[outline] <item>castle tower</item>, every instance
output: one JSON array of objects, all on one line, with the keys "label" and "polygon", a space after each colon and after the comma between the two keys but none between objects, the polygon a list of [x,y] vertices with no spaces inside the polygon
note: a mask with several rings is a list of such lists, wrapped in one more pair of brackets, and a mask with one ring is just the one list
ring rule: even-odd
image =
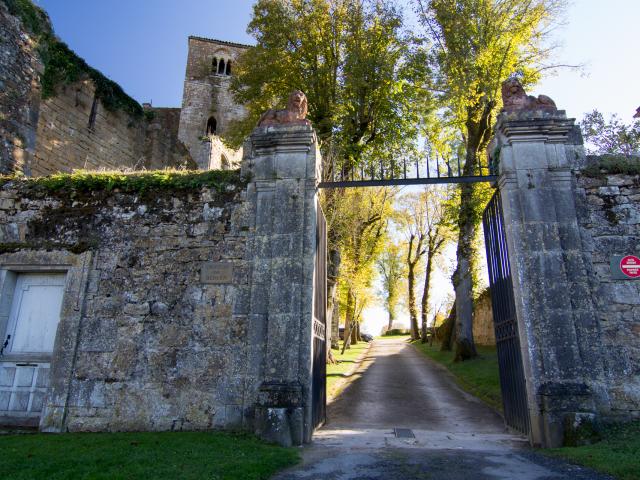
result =
[{"label": "castle tower", "polygon": [[190,151],[192,157],[201,169],[211,169],[228,168],[238,161],[240,156],[238,152],[234,152],[225,147],[218,136],[225,132],[233,121],[241,119],[246,113],[245,107],[235,102],[230,90],[231,78],[236,60],[249,46],[230,42],[190,36],[189,40],[188,55],[178,136]]}]

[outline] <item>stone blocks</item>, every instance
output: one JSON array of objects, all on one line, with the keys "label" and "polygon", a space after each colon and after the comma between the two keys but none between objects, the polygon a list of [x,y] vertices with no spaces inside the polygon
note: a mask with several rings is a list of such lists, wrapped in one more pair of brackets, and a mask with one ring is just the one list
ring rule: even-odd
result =
[{"label": "stone blocks", "polygon": [[[634,231],[638,207],[632,195],[637,194],[633,179],[614,178],[603,180],[587,179],[575,173],[586,164],[581,140],[571,119],[567,119],[564,113],[521,112],[501,115],[496,128],[497,135],[489,151],[499,152],[499,184],[512,271],[520,340],[526,379],[529,410],[532,422],[531,442],[554,447],[573,435],[569,429],[576,418],[606,417],[617,411],[627,417],[638,415],[638,374],[628,362],[637,359],[638,335],[628,329],[625,338],[612,333],[622,328],[621,317],[638,320],[634,298],[640,296],[639,284],[613,282],[607,269],[610,254],[637,253],[638,242]],[[630,381],[636,386],[627,390],[624,402],[612,392]],[[621,351],[635,353],[620,356]]]}]

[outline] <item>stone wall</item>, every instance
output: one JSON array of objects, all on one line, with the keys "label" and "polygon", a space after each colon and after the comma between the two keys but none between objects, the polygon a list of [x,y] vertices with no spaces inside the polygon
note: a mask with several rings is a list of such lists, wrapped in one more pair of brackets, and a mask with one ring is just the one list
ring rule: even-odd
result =
[{"label": "stone wall", "polygon": [[144,194],[109,193],[102,191],[75,195],[72,201],[68,192],[47,196],[7,184],[0,190],[0,268],[4,271],[20,268],[67,270],[67,289],[52,361],[51,387],[41,421],[42,430],[61,431],[172,430],[222,427],[244,428],[251,422],[257,387],[245,379],[256,377],[248,367],[248,356],[260,350],[260,343],[250,343],[245,309],[249,277],[249,262],[246,248],[247,228],[243,188],[230,184],[222,194],[211,188],[192,191],[157,191]]},{"label": "stone wall", "polygon": [[496,345],[492,306],[491,301],[490,290],[486,289],[474,302],[473,313],[473,332],[474,342],[479,345],[494,346]]},{"label": "stone wall", "polygon": [[198,168],[188,151],[182,142],[178,140],[178,132],[181,112],[180,108],[167,108],[147,107],[144,112],[149,112],[146,127],[146,131],[143,155],[144,159],[144,168],[150,170],[160,169],[168,167],[185,167],[191,169]]},{"label": "stone wall", "polygon": [[[584,175],[577,175],[577,208],[583,246],[597,317],[601,332],[600,337],[591,340],[602,344],[606,353],[604,383],[608,391],[612,414],[640,416],[640,281],[613,279],[610,263],[613,255],[640,255],[640,175],[610,175],[602,174],[595,178]],[[597,162],[598,158],[592,158],[590,162]]]},{"label": "stone wall", "polygon": [[74,169],[84,169],[93,170],[100,169],[135,168],[141,156],[135,154],[140,152],[145,140],[142,122],[130,118],[122,111],[110,112],[105,109],[100,101],[95,99],[95,88],[92,81],[88,79],[74,84],[61,86],[57,90],[56,95],[41,102],[40,117],[38,124],[36,153],[32,171],[33,176],[41,176],[59,172],[70,172]]},{"label": "stone wall", "polygon": [[[22,352],[11,352],[0,361],[0,424],[24,413],[39,418],[42,431],[193,430],[221,427],[252,430],[262,437],[287,446],[309,441],[318,419],[312,407],[312,345],[325,336],[324,309],[315,304],[314,290],[321,287],[317,221],[319,213],[317,190],[321,161],[314,131],[307,125],[257,128],[247,142],[241,173],[252,180],[245,186],[236,172],[177,173],[171,188],[163,175],[161,186],[152,187],[155,173],[130,177],[69,177],[65,189],[47,179],[10,180],[0,187],[0,338],[8,332],[13,300],[22,272],[65,273],[65,286],[53,353],[40,352],[37,359]],[[37,384],[46,391],[42,410],[27,410],[28,402],[15,400],[24,393],[13,382],[27,355],[30,362],[38,362]],[[204,179],[214,187],[193,188],[194,182]]]},{"label": "stone wall", "polygon": [[[236,60],[248,46],[239,44],[197,37],[189,37],[189,45],[182,104],[182,112],[180,122],[179,138],[183,141],[200,167],[204,169],[209,167],[212,157],[216,162],[219,155],[212,155],[207,133],[207,125],[210,118],[214,118],[216,123],[216,135],[223,135],[234,121],[242,119],[246,113],[244,106],[236,103],[230,91],[231,77]],[[214,58],[218,65],[221,60],[227,65],[231,61],[231,70],[220,74],[218,69],[214,69]]]},{"label": "stone wall", "polygon": [[36,143],[36,130],[40,98],[39,76],[43,70],[43,65],[36,51],[36,46],[32,36],[25,32],[17,18],[9,14],[4,2],[0,2],[0,73],[0,175],[16,171],[22,171],[29,174]]},{"label": "stone wall", "polygon": [[183,145],[177,139],[177,128],[179,120],[179,109],[151,109],[150,122],[144,116],[134,117],[120,110],[110,111],[105,108],[100,100],[95,98],[95,85],[88,79],[69,85],[59,86],[55,96],[42,100],[38,125],[36,151],[32,171],[33,176],[40,176],[58,172],[69,172],[75,169],[86,169],[91,170],[124,168],[129,169],[178,167],[185,166],[196,167]]},{"label": "stone wall", "polygon": [[[22,172],[27,175],[40,176],[58,172],[69,172],[75,169],[108,169],[197,168],[185,146],[178,139],[180,109],[148,109],[153,115],[133,115],[120,110],[107,110],[95,94],[95,85],[88,77],[75,83],[56,86],[55,95],[41,100],[41,77],[46,69],[37,48],[47,49],[45,40],[38,48],[33,36],[17,17],[10,15],[4,2],[0,2],[0,49],[0,173]],[[51,31],[51,26],[46,14],[36,8],[33,13],[42,16],[37,24],[40,30]]]}]

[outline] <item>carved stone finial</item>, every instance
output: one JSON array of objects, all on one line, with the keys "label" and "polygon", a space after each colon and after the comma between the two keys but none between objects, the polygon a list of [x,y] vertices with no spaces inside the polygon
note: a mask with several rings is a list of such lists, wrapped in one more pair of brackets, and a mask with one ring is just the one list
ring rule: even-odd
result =
[{"label": "carved stone finial", "polygon": [[281,125],[310,125],[310,122],[306,118],[308,108],[307,99],[304,93],[299,90],[295,90],[290,95],[288,101],[287,108],[283,110],[276,110],[270,109],[262,115],[258,123],[258,127],[264,126]]},{"label": "carved stone finial", "polygon": [[523,111],[527,110],[531,111],[536,110],[557,111],[556,103],[550,97],[543,95],[536,97],[527,95],[522,85],[518,79],[514,78],[508,78],[502,85],[503,110],[508,112],[511,111]]}]

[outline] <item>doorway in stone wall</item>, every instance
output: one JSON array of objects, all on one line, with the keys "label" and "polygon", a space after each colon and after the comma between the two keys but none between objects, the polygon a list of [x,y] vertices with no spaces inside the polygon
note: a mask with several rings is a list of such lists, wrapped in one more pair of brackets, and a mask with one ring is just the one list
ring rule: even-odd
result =
[{"label": "doorway in stone wall", "polygon": [[2,298],[0,304],[4,319],[0,323],[2,338],[0,361],[0,424],[7,426],[30,427],[37,427],[39,422],[49,382],[50,365],[57,328],[59,323],[65,284],[65,273],[28,273],[6,271]]}]

